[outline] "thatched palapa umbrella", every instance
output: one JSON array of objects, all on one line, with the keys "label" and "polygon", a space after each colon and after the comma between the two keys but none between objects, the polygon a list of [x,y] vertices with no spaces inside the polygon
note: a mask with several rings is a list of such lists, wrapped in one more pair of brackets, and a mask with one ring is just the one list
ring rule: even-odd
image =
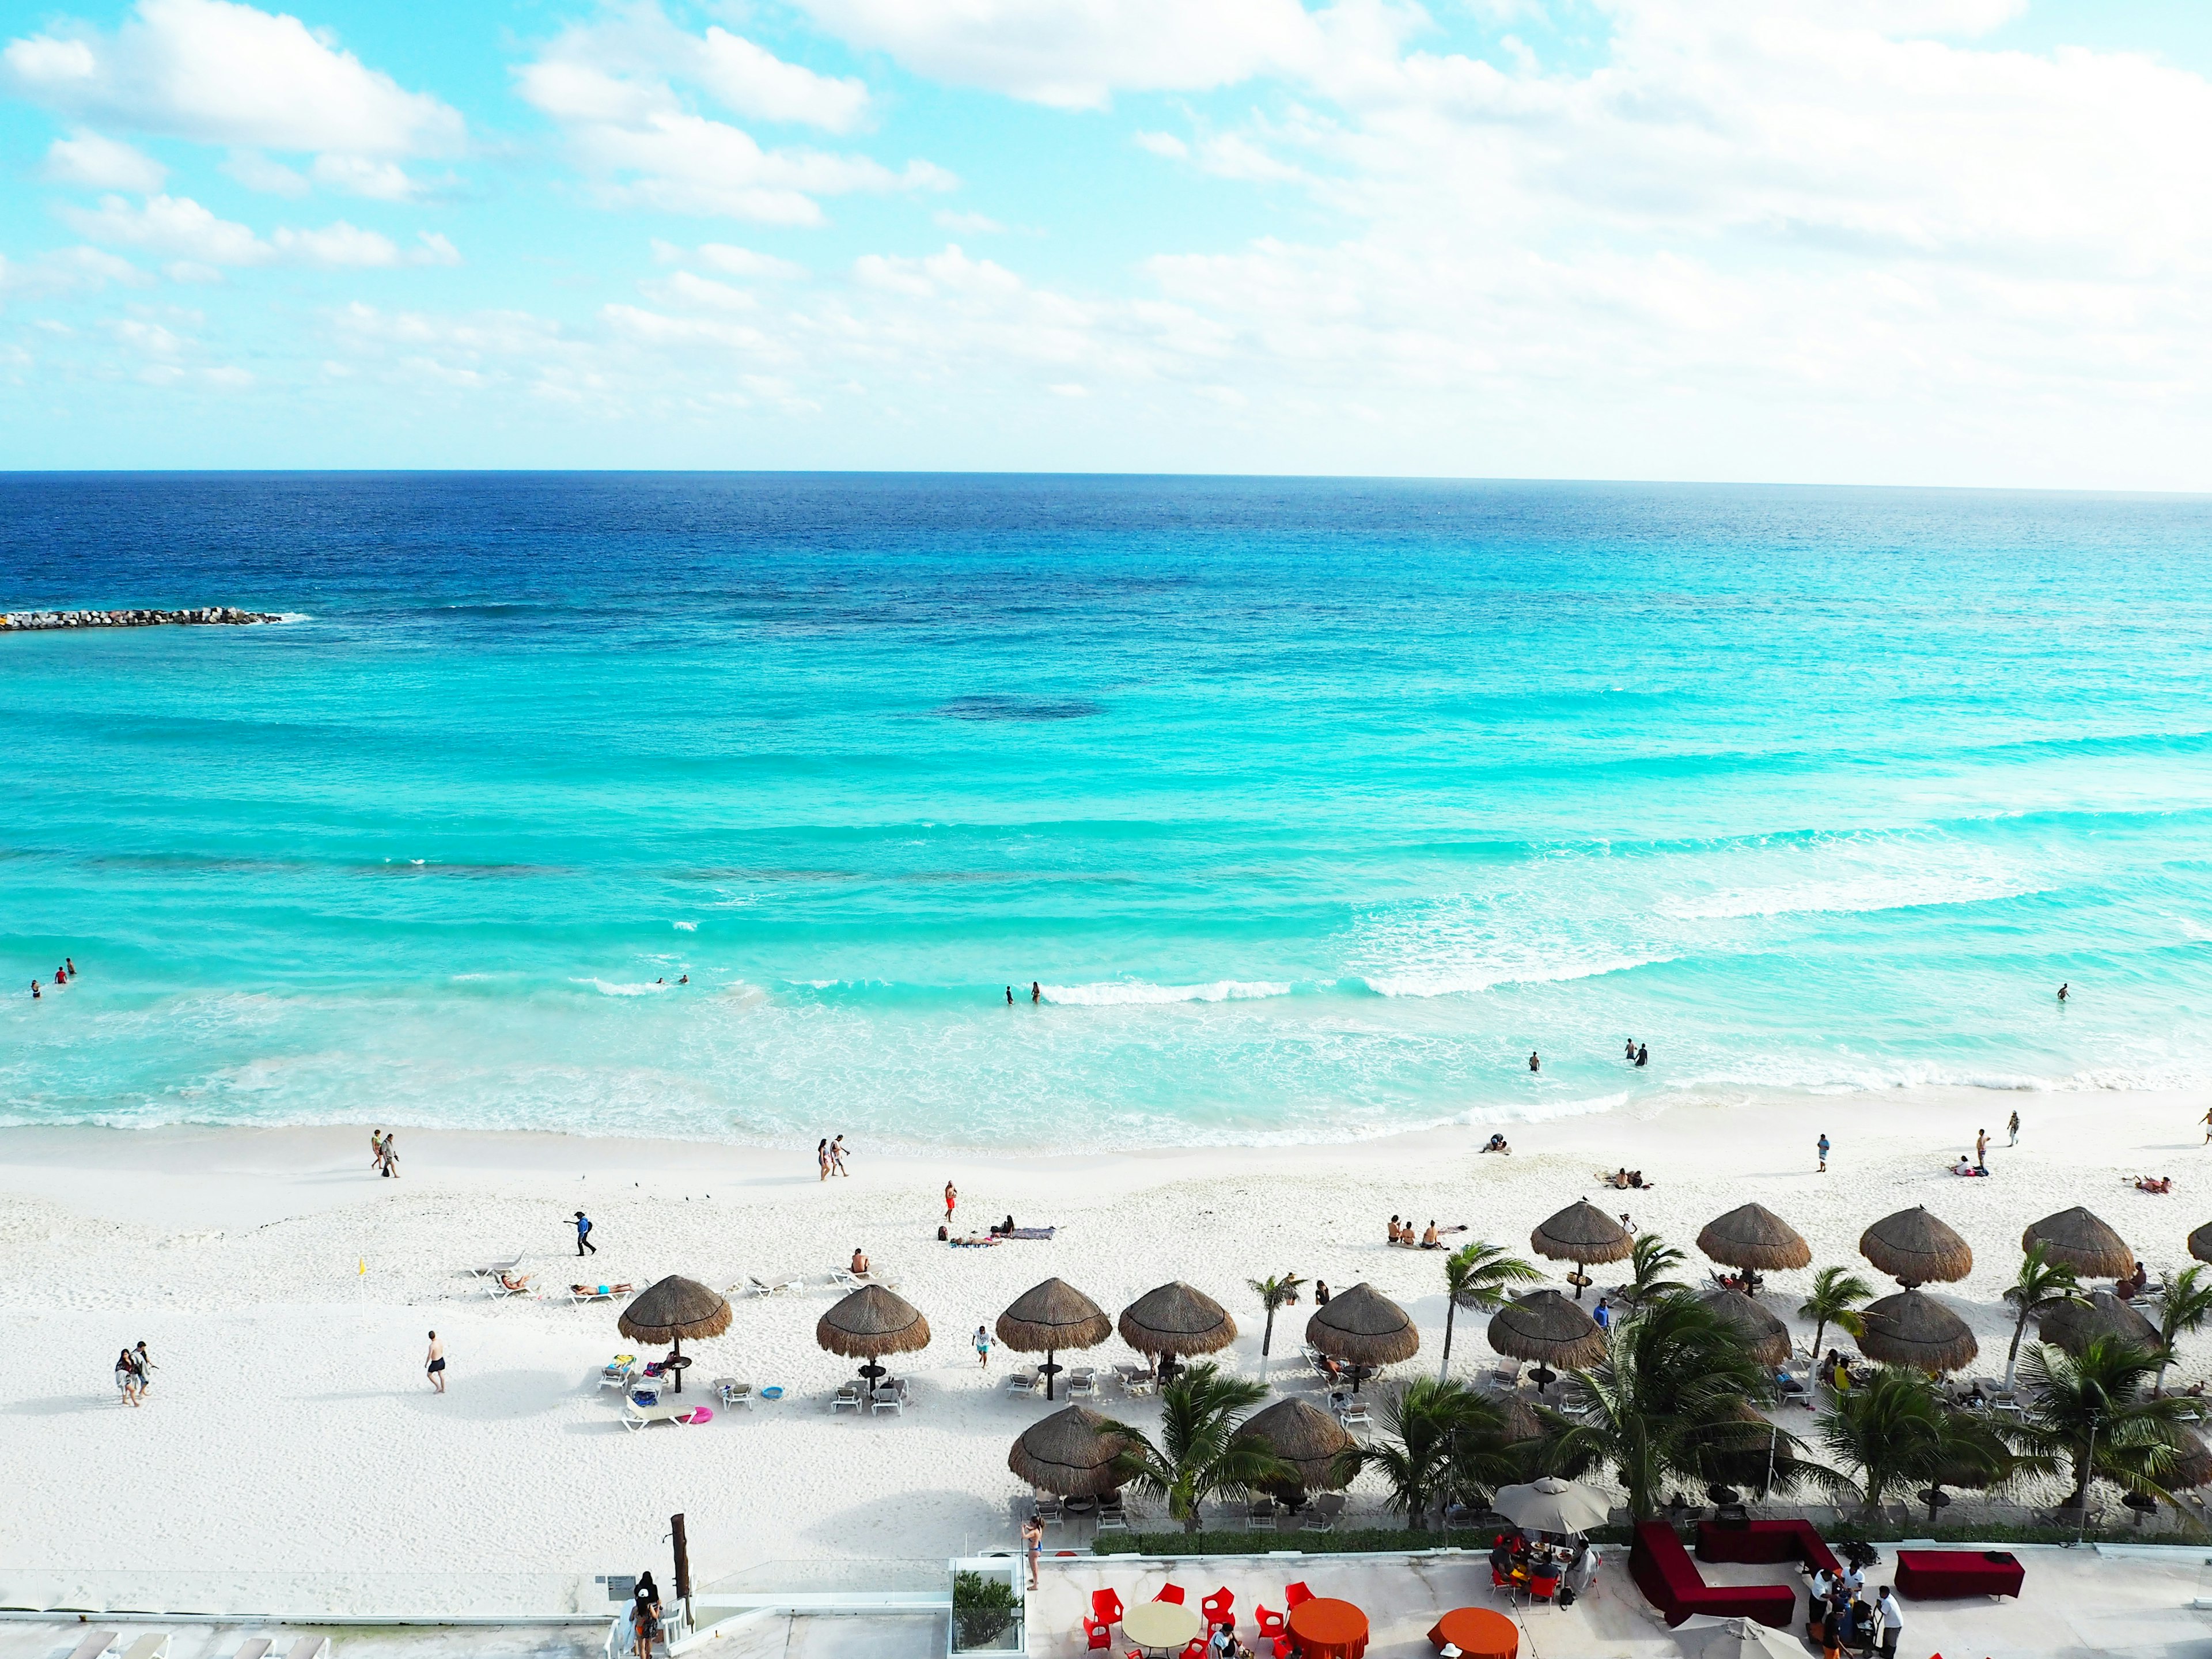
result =
[{"label": "thatched palapa umbrella", "polygon": [[1971,1330],[1957,1315],[1915,1288],[1878,1300],[1862,1310],[1863,1330],[1858,1343],[1863,1352],[1878,1361],[1910,1366],[1932,1373],[1956,1371],[1972,1364],[1979,1349]]},{"label": "thatched palapa umbrella", "polygon": [[[1571,1261],[1582,1267],[1624,1260],[1633,1255],[1634,1237],[1618,1222],[1583,1198],[1551,1217],[1531,1232],[1531,1249],[1549,1259]],[[1576,1274],[1575,1297],[1579,1301],[1585,1275]]]},{"label": "thatched palapa umbrella", "polygon": [[1237,1333],[1234,1320],[1218,1303],[1185,1282],[1174,1281],[1150,1291],[1123,1310],[1117,1322],[1121,1337],[1132,1349],[1158,1359],[1161,1376],[1171,1375],[1177,1357],[1217,1352],[1234,1342]]},{"label": "thatched palapa umbrella", "polygon": [[1095,1497],[1117,1490],[1120,1483],[1114,1472],[1115,1459],[1130,1444],[1125,1437],[1110,1431],[1107,1419],[1081,1406],[1073,1405],[1033,1423],[1013,1443],[1008,1456],[1009,1470],[1034,1487],[1064,1497]]},{"label": "thatched palapa umbrella", "polygon": [[1709,1223],[1698,1237],[1698,1248],[1712,1261],[1743,1270],[1754,1293],[1759,1273],[1801,1268],[1808,1265],[1812,1255],[1805,1240],[1778,1216],[1758,1203],[1747,1203]]},{"label": "thatched palapa umbrella", "polygon": [[1516,1299],[1492,1316],[1486,1335],[1493,1351],[1510,1358],[1536,1362],[1540,1368],[1553,1365],[1577,1370],[1596,1364],[1607,1352],[1605,1333],[1587,1313],[1557,1291],[1546,1288]]},{"label": "thatched palapa umbrella", "polygon": [[2071,1267],[2080,1277],[2121,1279],[2132,1273],[2136,1261],[2133,1252],[2109,1225],[2083,1206],[2075,1206],[2031,1224],[2022,1236],[2022,1250],[2030,1251],[2039,1243],[2045,1246],[2048,1261]]},{"label": "thatched palapa umbrella", "polygon": [[1323,1353],[1354,1366],[1354,1389],[1358,1391],[1365,1370],[1409,1359],[1419,1348],[1418,1332],[1406,1310],[1364,1281],[1334,1296],[1311,1316],[1306,1328],[1306,1340]]},{"label": "thatched palapa umbrella", "polygon": [[1740,1291],[1716,1287],[1700,1294],[1701,1302],[1741,1333],[1753,1356],[1766,1366],[1778,1366],[1787,1361],[1791,1351],[1791,1340],[1784,1322],[1764,1305]]},{"label": "thatched palapa umbrella", "polygon": [[927,1320],[906,1300],[883,1285],[870,1284],[849,1294],[827,1310],[817,1322],[817,1344],[827,1352],[867,1361],[859,1370],[871,1382],[885,1373],[878,1360],[884,1355],[917,1351],[927,1346],[932,1337]]},{"label": "thatched palapa umbrella", "polygon": [[[1340,1455],[1357,1443],[1334,1416],[1302,1398],[1287,1397],[1247,1419],[1237,1430],[1236,1438],[1257,1438],[1297,1470],[1298,1492],[1340,1488],[1351,1471],[1340,1468]],[[1297,1503],[1298,1493],[1278,1494]]]},{"label": "thatched palapa umbrella", "polygon": [[2191,1490],[2212,1482],[2212,1449],[2194,1430],[2179,1430],[2178,1456],[2157,1479],[2168,1491]]},{"label": "thatched palapa umbrella", "polygon": [[[729,1304],[721,1295],[697,1281],[672,1274],[649,1287],[625,1306],[617,1321],[622,1334],[642,1343],[672,1345],[672,1360],[680,1360],[682,1339],[704,1340],[721,1334],[729,1328],[732,1316]],[[675,1364],[673,1391],[680,1393],[684,1363]]]},{"label": "thatched palapa umbrella", "polygon": [[1898,1212],[1874,1224],[1863,1233],[1859,1247],[1862,1255],[1881,1272],[1891,1275],[1908,1290],[1929,1282],[1956,1282],[1968,1277],[1972,1268],[1972,1253],[1963,1237],[1923,1206]]},{"label": "thatched palapa umbrella", "polygon": [[995,1323],[999,1340],[1011,1350],[1024,1352],[1043,1352],[1047,1358],[1040,1369],[1047,1379],[1048,1400],[1053,1399],[1058,1366],[1053,1358],[1057,1351],[1088,1349],[1105,1341],[1113,1331],[1110,1320],[1086,1295],[1055,1277],[1032,1287],[1006,1309]]},{"label": "thatched palapa umbrella", "polygon": [[2212,1224],[2208,1224],[2189,1234],[2188,1249],[2191,1255],[2199,1261],[2212,1262]]},{"label": "thatched palapa umbrella", "polygon": [[2045,1309],[2038,1318],[2039,1340],[2056,1346],[2078,1357],[2093,1340],[2101,1336],[2114,1336],[2133,1346],[2155,1352],[2161,1346],[2158,1329],[2143,1315],[2108,1291],[2092,1292],[2086,1302],[2063,1302]]}]

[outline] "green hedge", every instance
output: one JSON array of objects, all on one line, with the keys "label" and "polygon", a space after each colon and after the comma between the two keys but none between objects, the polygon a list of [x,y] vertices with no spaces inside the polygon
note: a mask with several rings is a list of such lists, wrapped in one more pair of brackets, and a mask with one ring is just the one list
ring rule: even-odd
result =
[{"label": "green hedge", "polygon": [[1297,1551],[1305,1554],[1351,1553],[1437,1549],[1449,1547],[1487,1553],[1496,1534],[1495,1529],[1455,1529],[1447,1534],[1399,1528],[1343,1529],[1325,1533],[1204,1530],[1193,1534],[1181,1530],[1105,1534],[1095,1540],[1093,1552],[1101,1555],[1133,1554],[1170,1556],[1227,1554],[1262,1554],[1277,1551]]}]

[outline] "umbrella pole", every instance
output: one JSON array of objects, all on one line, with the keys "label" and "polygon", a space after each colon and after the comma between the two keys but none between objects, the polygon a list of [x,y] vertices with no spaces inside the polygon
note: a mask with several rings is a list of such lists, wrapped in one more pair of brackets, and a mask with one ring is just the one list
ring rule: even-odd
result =
[{"label": "umbrella pole", "polygon": [[1048,1404],[1055,1400],[1054,1388],[1057,1369],[1054,1361],[1054,1351],[1048,1347],[1045,1370]]}]

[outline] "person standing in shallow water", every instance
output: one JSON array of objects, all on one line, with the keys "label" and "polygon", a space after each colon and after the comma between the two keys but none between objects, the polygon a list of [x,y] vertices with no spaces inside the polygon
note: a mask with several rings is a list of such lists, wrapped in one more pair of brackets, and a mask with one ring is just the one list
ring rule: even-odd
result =
[{"label": "person standing in shallow water", "polygon": [[1033,981],[1030,991],[1030,998],[1033,1006],[1041,1003],[1041,984]]},{"label": "person standing in shallow water", "polygon": [[1006,1001],[1007,1006],[1013,1006],[1014,1001],[1010,983],[1005,988]]},{"label": "person standing in shallow water", "polygon": [[1540,1072],[1540,1062],[1539,1054],[1533,1051],[1528,1058],[1528,1069],[1534,1074]]},{"label": "person standing in shallow water", "polygon": [[2063,1004],[2069,999],[2069,982],[2061,984],[2057,993],[2057,1000]]},{"label": "person standing in shallow water", "polygon": [[1635,1064],[1638,1068],[1643,1068],[1648,1066],[1649,1060],[1648,1045],[1639,1045],[1635,1060]]}]

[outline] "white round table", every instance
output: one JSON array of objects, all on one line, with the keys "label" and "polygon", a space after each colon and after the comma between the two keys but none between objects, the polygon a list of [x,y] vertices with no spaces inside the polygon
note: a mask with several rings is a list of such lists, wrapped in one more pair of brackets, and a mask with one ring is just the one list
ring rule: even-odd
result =
[{"label": "white round table", "polygon": [[1126,1608],[1121,1622],[1126,1636],[1139,1647],[1150,1650],[1180,1650],[1201,1632],[1202,1620],[1199,1611],[1178,1603],[1154,1601]]}]

